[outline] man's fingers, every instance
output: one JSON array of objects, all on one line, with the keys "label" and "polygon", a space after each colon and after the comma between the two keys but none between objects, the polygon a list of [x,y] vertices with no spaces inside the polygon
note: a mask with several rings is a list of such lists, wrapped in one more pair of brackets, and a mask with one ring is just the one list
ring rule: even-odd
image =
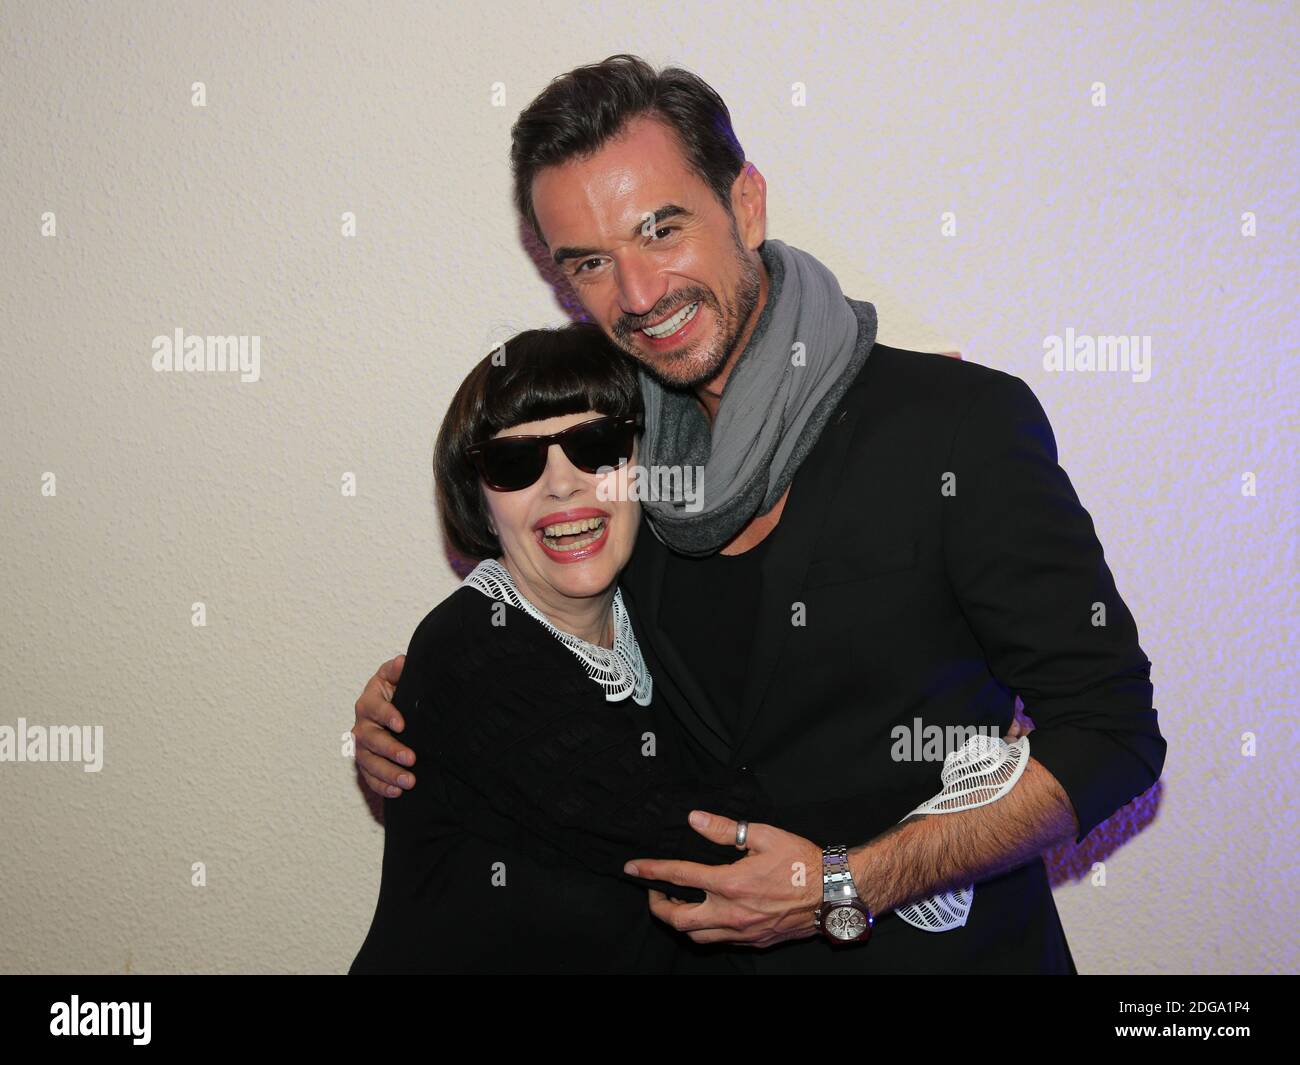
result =
[{"label": "man's fingers", "polygon": [[734,846],[736,839],[737,822],[729,818],[700,810],[693,810],[690,815],[690,823],[696,832],[715,843]]},{"label": "man's fingers", "polygon": [[630,875],[650,880],[658,880],[677,885],[699,887],[706,891],[717,890],[716,886],[729,867],[725,866],[718,867],[680,860],[662,860],[636,859],[625,864],[624,871]]},{"label": "man's fingers", "polygon": [[661,902],[668,906],[689,905],[685,901],[669,897],[656,889],[650,888],[648,891],[651,902],[651,908],[653,912],[656,903]]},{"label": "man's fingers", "polygon": [[652,915],[680,932],[687,933],[695,942],[741,941],[746,934],[740,926],[732,927],[727,924],[725,910],[718,899],[711,897],[700,903],[689,903],[673,900],[651,888],[649,905]]},{"label": "man's fingers", "polygon": [[392,785],[408,790],[415,785],[415,777],[413,773],[391,760],[375,754],[361,747],[356,747],[356,763],[362,771],[380,780],[386,785]]},{"label": "man's fingers", "polygon": [[366,785],[379,795],[392,798],[415,785],[415,776],[407,769],[415,763],[415,753],[395,738],[389,730],[402,731],[406,724],[392,702],[396,684],[404,667],[405,655],[399,655],[382,665],[367,683],[355,706],[356,721],[351,731],[355,739],[355,761]]},{"label": "man's fingers", "polygon": [[389,784],[407,788],[413,785],[415,776],[405,767],[414,763],[414,752],[404,746],[386,730],[369,723],[363,723],[352,729],[356,738],[355,753],[357,763],[365,771]]},{"label": "man's fingers", "polygon": [[403,794],[402,789],[398,786],[389,784],[375,777],[358,764],[358,769],[364,782],[369,789],[382,797],[395,798]]},{"label": "man's fingers", "polygon": [[406,767],[413,765],[415,761],[415,753],[384,727],[369,720],[358,720],[351,730],[356,742],[358,754],[363,750]]},{"label": "man's fingers", "polygon": [[404,719],[391,701],[394,691],[394,686],[377,673],[367,683],[361,696],[355,704],[356,722],[368,721],[388,729],[399,732],[404,731]]},{"label": "man's fingers", "polygon": [[391,685],[396,686],[403,670],[405,659],[405,654],[399,654],[381,666],[376,675]]},{"label": "man's fingers", "polygon": [[709,922],[702,922],[696,917],[694,923],[685,923],[689,915],[703,907],[707,903],[689,903],[679,900],[675,900],[654,889],[649,889],[649,907],[653,916],[680,931],[684,931],[697,927],[709,927]]},{"label": "man's fingers", "polygon": [[[701,835],[715,843],[735,847],[738,822],[723,816],[696,810],[690,814],[692,827]],[[756,822],[749,822],[747,830],[745,847],[739,849],[754,853],[761,853],[773,845],[773,832],[771,826]]]},{"label": "man's fingers", "polygon": [[708,903],[675,903],[666,899],[656,905],[653,901],[650,906],[653,915],[679,932],[690,933],[703,929],[716,930],[716,920],[706,912],[703,916],[700,912]]}]

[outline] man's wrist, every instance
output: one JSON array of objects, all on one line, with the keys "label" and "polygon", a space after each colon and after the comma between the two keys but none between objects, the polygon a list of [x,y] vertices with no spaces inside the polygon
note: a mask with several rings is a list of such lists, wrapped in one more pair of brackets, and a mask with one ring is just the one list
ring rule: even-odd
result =
[{"label": "man's wrist", "polygon": [[868,843],[847,849],[847,855],[849,867],[858,896],[866,904],[873,914],[877,912],[877,901],[872,894],[872,881],[870,875],[871,858]]},{"label": "man's wrist", "polygon": [[814,843],[813,846],[816,851],[815,861],[808,867],[809,875],[805,876],[806,887],[808,894],[808,909],[814,912],[822,905],[823,892],[824,853],[820,844]]}]

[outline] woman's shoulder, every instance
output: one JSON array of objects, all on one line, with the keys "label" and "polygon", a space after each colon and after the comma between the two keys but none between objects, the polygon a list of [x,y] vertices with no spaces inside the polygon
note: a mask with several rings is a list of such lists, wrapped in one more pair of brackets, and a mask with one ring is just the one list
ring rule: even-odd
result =
[{"label": "woman's shoulder", "polygon": [[461,585],[428,613],[416,628],[409,643],[403,674],[409,669],[433,683],[470,682],[480,685],[488,681],[526,675],[531,684],[557,685],[587,680],[579,664],[561,642],[528,613],[511,604],[490,597],[471,585]]}]

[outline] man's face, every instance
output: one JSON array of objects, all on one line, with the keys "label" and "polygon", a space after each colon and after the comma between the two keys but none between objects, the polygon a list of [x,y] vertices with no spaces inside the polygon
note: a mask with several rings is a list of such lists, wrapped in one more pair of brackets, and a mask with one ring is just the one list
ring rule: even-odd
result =
[{"label": "man's face", "polygon": [[702,179],[689,168],[671,129],[653,118],[631,121],[622,136],[589,158],[543,169],[532,182],[534,209],[547,244],[589,314],[619,346],[666,386],[684,388],[702,385],[719,375],[759,301],[761,286],[757,248],[765,236],[765,188],[762,177],[748,163],[732,188],[732,211],[725,210]]}]

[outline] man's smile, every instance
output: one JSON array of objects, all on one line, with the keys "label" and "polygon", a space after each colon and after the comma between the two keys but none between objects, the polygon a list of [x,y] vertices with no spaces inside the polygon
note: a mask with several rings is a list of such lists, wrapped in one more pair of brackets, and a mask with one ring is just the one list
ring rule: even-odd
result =
[{"label": "man's smile", "polygon": [[694,316],[699,306],[699,300],[681,308],[668,318],[655,324],[642,327],[642,331],[648,336],[657,339],[669,336]]},{"label": "man's smile", "polygon": [[680,308],[667,318],[651,326],[643,326],[635,331],[640,337],[643,343],[653,350],[661,351],[678,347],[697,333],[701,319],[700,311],[703,301],[698,300]]}]

